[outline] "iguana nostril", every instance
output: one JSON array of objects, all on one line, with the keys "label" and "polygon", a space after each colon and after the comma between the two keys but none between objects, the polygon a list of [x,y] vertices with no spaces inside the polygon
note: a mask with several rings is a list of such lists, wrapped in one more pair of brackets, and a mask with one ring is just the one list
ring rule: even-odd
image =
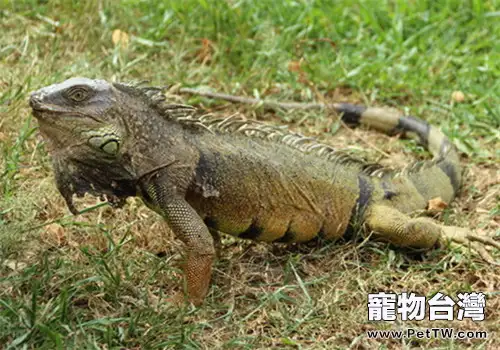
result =
[{"label": "iguana nostril", "polygon": [[30,95],[29,104],[31,105],[29,106],[35,109],[40,106],[41,102],[41,96],[39,92],[37,90]]}]

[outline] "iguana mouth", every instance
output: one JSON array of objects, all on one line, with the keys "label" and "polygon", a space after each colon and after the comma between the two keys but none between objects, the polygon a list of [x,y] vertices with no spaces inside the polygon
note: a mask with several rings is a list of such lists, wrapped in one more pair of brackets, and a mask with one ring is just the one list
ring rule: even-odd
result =
[{"label": "iguana mouth", "polygon": [[38,105],[32,106],[32,112],[33,116],[39,120],[50,123],[50,122],[54,123],[59,120],[55,118],[87,118],[93,120],[94,122],[102,124],[102,122],[93,116],[69,110],[65,109],[57,108],[57,106],[46,105],[44,104],[40,104]]},{"label": "iguana mouth", "polygon": [[30,107],[32,108],[32,112],[33,116],[39,120],[43,120],[45,121],[65,114],[69,115],[68,110],[62,110],[61,108],[57,108],[57,106],[53,106],[45,104],[36,99],[30,98]]},{"label": "iguana mouth", "polygon": [[44,121],[52,117],[53,118],[54,118],[61,115],[61,112],[57,112],[47,109],[41,107],[37,109],[33,108],[32,111],[33,116],[39,120],[44,120]]}]

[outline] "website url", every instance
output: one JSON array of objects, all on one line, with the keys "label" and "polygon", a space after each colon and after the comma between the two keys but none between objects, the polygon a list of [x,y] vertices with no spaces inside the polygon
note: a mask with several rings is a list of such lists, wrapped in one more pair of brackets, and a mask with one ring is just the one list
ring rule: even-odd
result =
[{"label": "website url", "polygon": [[424,339],[438,338],[447,339],[487,339],[488,335],[487,331],[467,330],[456,330],[453,328],[437,328],[419,329],[410,328],[403,330],[372,330],[366,332],[368,339],[407,339],[411,338]]}]

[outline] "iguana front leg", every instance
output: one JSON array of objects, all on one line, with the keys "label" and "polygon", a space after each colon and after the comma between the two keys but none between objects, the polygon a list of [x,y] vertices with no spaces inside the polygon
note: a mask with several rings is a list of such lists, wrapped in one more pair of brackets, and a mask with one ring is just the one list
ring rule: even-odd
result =
[{"label": "iguana front leg", "polygon": [[185,262],[183,267],[186,283],[188,300],[197,305],[202,303],[207,293],[211,277],[212,270],[212,266],[215,256],[214,240],[211,234],[201,218],[191,206],[182,197],[175,193],[175,189],[165,185],[153,184],[149,184],[145,186],[145,201],[165,218],[169,226],[174,233],[186,246],[185,257]]},{"label": "iguana front leg", "polygon": [[473,233],[466,229],[458,227],[441,225],[429,218],[411,218],[398,210],[384,205],[378,205],[374,204],[366,213],[365,222],[371,230],[384,239],[396,245],[404,247],[425,248],[431,248],[439,243],[455,243],[466,247],[470,247],[481,255],[481,257],[491,264],[498,264],[484,246],[490,246],[500,250],[500,243],[489,237]]}]

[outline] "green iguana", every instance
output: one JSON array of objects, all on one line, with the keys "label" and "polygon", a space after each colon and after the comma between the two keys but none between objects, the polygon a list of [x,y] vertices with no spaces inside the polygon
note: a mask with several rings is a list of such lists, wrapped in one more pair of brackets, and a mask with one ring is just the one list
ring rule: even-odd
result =
[{"label": "green iguana", "polygon": [[456,149],[441,132],[420,119],[402,116],[395,111],[344,104],[331,104],[348,125],[364,124],[385,132],[414,132],[434,156],[433,160],[397,172],[364,163],[313,139],[273,126],[235,116],[224,118],[197,114],[195,107],[168,103],[161,89],[82,78],[73,78],[61,83],[42,88],[31,95],[30,104],[39,123],[40,131],[49,143],[58,188],[73,213],[78,213],[71,198],[89,193],[106,197],[112,204],[121,205],[128,196],[140,196],[146,205],[164,217],[177,237],[185,243],[186,257],[184,268],[188,299],[196,304],[201,303],[207,293],[216,251],[215,246],[219,232],[239,237],[268,242],[305,242],[317,237],[333,240],[350,235],[356,223],[361,223],[377,236],[398,246],[430,249],[440,243],[454,242],[475,249],[490,263],[496,263],[484,246],[500,247],[500,243],[489,237],[479,235],[462,228],[441,225],[429,218],[409,217],[412,212],[426,208],[428,201],[437,197],[450,203],[461,184],[461,170]]}]

